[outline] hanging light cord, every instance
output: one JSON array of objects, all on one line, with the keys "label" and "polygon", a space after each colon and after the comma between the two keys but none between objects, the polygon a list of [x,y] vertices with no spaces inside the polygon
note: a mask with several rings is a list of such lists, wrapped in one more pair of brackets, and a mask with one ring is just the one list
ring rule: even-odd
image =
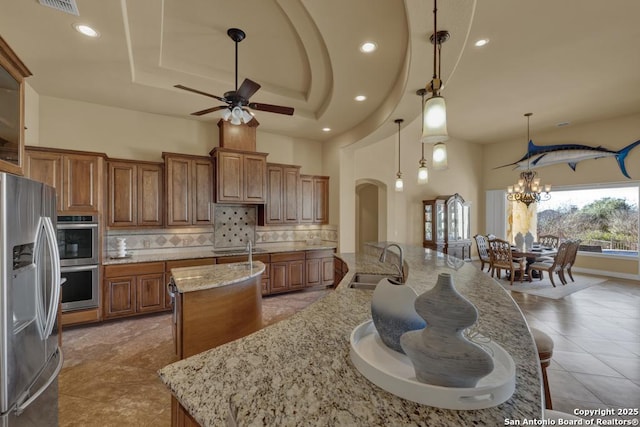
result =
[{"label": "hanging light cord", "polygon": [[402,173],[401,172],[400,169],[401,149],[400,129],[401,123],[402,122],[399,118],[399,120],[397,120],[398,126],[398,174]]},{"label": "hanging light cord", "polygon": [[436,52],[437,46],[437,0],[434,0],[434,36],[433,34],[434,40],[434,47],[433,68],[433,79],[436,79],[438,77],[436,73],[437,65],[436,58],[437,50]]},{"label": "hanging light cord", "polygon": [[524,113],[527,118],[527,170],[530,170],[530,158],[531,156],[528,149],[528,145],[530,140],[530,117],[533,113]]},{"label": "hanging light cord", "polygon": [[[422,166],[426,160],[424,156],[424,143],[421,143],[421,150],[422,154],[420,163]],[[424,117],[424,102],[425,104],[424,97],[425,93],[424,90],[421,94],[422,106],[422,113],[421,117]],[[424,120],[421,120],[422,134],[424,134]]]}]

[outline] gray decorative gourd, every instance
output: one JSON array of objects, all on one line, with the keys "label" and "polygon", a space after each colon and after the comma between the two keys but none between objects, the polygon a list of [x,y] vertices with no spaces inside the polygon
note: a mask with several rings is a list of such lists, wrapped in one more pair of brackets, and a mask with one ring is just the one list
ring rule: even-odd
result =
[{"label": "gray decorative gourd", "polygon": [[493,371],[493,359],[484,349],[463,337],[463,330],[473,325],[477,320],[478,315],[475,306],[455,290],[451,274],[441,273],[434,288],[417,297],[415,304],[416,312],[426,320],[427,326],[423,329],[406,332],[401,337],[400,341],[402,348],[413,364],[418,381],[429,384],[447,387],[461,387],[468,388],[475,387],[479,380]]}]

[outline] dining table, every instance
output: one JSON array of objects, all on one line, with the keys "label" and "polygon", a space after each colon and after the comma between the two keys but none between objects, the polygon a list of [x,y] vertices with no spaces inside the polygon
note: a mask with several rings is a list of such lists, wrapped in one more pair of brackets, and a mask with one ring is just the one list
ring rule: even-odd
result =
[{"label": "dining table", "polygon": [[547,247],[537,246],[533,245],[531,248],[527,249],[526,248],[520,249],[512,245],[512,256],[514,259],[519,258],[526,258],[526,264],[525,274],[530,282],[533,275],[537,279],[537,271],[532,272],[532,274],[529,273],[529,265],[535,262],[537,258],[544,257],[554,257],[557,253],[557,249]]}]

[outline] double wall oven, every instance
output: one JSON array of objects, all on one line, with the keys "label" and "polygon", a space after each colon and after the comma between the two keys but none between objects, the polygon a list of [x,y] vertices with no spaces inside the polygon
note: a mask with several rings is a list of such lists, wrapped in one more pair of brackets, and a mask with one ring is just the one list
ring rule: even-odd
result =
[{"label": "double wall oven", "polygon": [[75,215],[73,216],[58,216],[57,223],[57,236],[62,278],[67,280],[62,287],[62,312],[83,309],[97,308],[99,304],[99,229],[97,216],[87,215]]}]

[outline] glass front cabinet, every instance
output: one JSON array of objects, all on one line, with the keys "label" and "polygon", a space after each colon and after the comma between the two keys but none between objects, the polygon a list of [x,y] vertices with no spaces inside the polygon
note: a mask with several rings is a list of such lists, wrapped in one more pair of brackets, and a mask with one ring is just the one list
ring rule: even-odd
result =
[{"label": "glass front cabinet", "polygon": [[434,200],[423,200],[423,246],[461,259],[470,259],[471,246],[472,242],[470,232],[470,210],[469,205],[459,194],[438,196]]}]

